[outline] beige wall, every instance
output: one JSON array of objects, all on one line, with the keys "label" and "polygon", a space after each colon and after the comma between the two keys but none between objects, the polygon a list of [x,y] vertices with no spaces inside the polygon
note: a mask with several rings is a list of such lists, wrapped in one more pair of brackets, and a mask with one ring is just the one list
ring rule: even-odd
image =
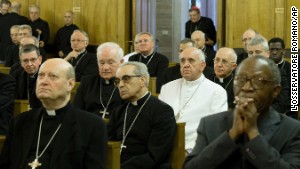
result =
[{"label": "beige wall", "polygon": [[[300,10],[300,1],[290,0],[228,0],[224,1],[219,1],[218,8],[218,41],[219,47],[226,46],[236,48],[242,48],[241,37],[244,31],[249,28],[253,28],[269,40],[270,38],[275,37],[280,37],[284,39],[286,43],[287,49],[290,45],[290,7],[293,5],[297,6]],[[224,19],[224,15],[227,15]],[[223,15],[222,14],[223,9]]]},{"label": "beige wall", "polygon": [[119,43],[121,47],[126,50],[128,49],[128,44],[130,28],[129,26],[130,22],[129,14],[130,10],[130,5],[129,0],[63,0],[22,0],[22,15],[28,16],[28,6],[31,4],[38,4],[41,9],[41,18],[47,21],[49,25],[50,29],[50,43],[52,43],[57,30],[64,25],[63,17],[66,10],[73,10],[75,16],[74,23],[80,27],[80,29],[85,30],[89,34],[90,38],[90,44],[97,45],[107,41],[111,41]]}]

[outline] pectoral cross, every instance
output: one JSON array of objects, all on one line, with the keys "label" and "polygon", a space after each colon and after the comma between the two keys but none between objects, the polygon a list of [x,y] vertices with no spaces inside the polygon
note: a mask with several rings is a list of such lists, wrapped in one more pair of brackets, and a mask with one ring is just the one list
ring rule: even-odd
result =
[{"label": "pectoral cross", "polygon": [[42,165],[38,160],[36,157],[35,160],[32,162],[27,164],[32,168],[30,169],[36,169],[37,167]]},{"label": "pectoral cross", "polygon": [[126,147],[122,142],[120,149],[120,153],[121,153],[123,148],[127,148]]},{"label": "pectoral cross", "polygon": [[108,113],[106,109],[105,109],[102,111],[99,112],[102,113],[102,119],[106,118],[105,117],[105,115],[109,115],[109,111]]}]

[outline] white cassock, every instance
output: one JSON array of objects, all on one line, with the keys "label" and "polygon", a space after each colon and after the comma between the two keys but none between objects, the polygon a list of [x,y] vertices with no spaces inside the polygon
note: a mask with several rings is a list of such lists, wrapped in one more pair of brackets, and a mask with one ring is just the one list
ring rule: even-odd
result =
[{"label": "white cassock", "polygon": [[188,81],[183,78],[178,79],[170,82],[162,86],[160,94],[159,99],[167,103],[173,108],[175,117],[177,118],[177,122],[186,122],[185,131],[185,150],[191,150],[195,146],[195,142],[197,137],[197,129],[201,118],[205,116],[228,110],[227,99],[227,94],[225,90],[219,85],[209,80],[202,74],[197,80],[193,81]]}]

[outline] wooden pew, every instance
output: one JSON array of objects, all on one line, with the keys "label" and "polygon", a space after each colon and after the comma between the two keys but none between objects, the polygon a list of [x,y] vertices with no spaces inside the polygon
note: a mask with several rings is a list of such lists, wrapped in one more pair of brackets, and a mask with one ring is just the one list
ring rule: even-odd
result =
[{"label": "wooden pew", "polygon": [[[106,165],[106,169],[120,169],[120,142],[113,142],[109,141],[107,144],[107,150]],[[5,138],[5,136],[0,136],[0,151],[1,153],[4,144]]]},{"label": "wooden pew", "polygon": [[170,158],[170,162],[172,166],[172,169],[182,169],[183,163],[185,159],[185,123],[177,123],[177,127],[176,134],[174,142],[173,150],[172,150]]},{"label": "wooden pew", "polygon": [[168,67],[172,67],[176,66],[177,63],[175,62],[169,62]]},{"label": "wooden pew", "polygon": [[150,77],[148,86],[148,90],[150,91],[152,95],[157,97],[158,95],[158,93],[156,93],[156,79],[158,78],[154,77]]},{"label": "wooden pew", "polygon": [[0,72],[4,73],[5,74],[9,74],[10,70],[10,67],[0,67]]},{"label": "wooden pew", "polygon": [[0,135],[0,154],[1,154],[3,146],[4,146],[5,136],[4,135]]},{"label": "wooden pew", "polygon": [[107,155],[106,160],[107,164],[106,162],[106,169],[120,169],[120,147],[121,143],[120,142],[108,141]]},{"label": "wooden pew", "polygon": [[80,84],[80,82],[76,82],[74,87],[71,92],[71,97],[70,101],[73,102],[76,92]]},{"label": "wooden pew", "polygon": [[16,116],[21,113],[29,110],[29,101],[27,100],[14,100],[13,115],[14,116]]}]

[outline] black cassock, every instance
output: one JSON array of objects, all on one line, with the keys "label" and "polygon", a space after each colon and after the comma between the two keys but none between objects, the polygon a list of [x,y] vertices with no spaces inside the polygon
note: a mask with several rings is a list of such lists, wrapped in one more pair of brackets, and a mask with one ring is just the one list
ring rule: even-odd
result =
[{"label": "black cassock", "polygon": [[[78,88],[73,102],[74,106],[92,113],[94,113],[100,116],[102,116],[103,115],[99,112],[104,110],[104,107],[106,107],[109,114],[104,116],[109,119],[110,114],[114,108],[118,107],[119,106],[123,103],[122,99],[120,97],[119,91],[115,86],[113,82],[114,78],[108,81],[110,83],[106,84],[106,83],[104,79],[103,79],[98,75],[90,75],[92,76],[87,76],[83,78]],[[102,103],[101,105],[100,96],[100,88],[102,89],[101,94]],[[108,106],[107,105],[107,104],[109,100],[111,100]],[[100,80],[101,82],[101,87],[100,86]],[[112,94],[113,91],[113,96]]]},{"label": "black cassock", "polygon": [[[123,128],[125,113],[127,107],[127,111],[125,133],[128,133],[123,145],[127,147],[122,149],[121,158],[121,169],[155,169],[170,166],[168,163],[170,153],[172,149],[176,130],[176,124],[173,109],[165,103],[152,96],[149,93],[137,101],[137,106],[127,102],[112,112],[110,120],[108,124],[108,136],[109,140],[122,142],[123,138]],[[132,127],[130,127],[144,102],[150,97],[141,111]]]}]

